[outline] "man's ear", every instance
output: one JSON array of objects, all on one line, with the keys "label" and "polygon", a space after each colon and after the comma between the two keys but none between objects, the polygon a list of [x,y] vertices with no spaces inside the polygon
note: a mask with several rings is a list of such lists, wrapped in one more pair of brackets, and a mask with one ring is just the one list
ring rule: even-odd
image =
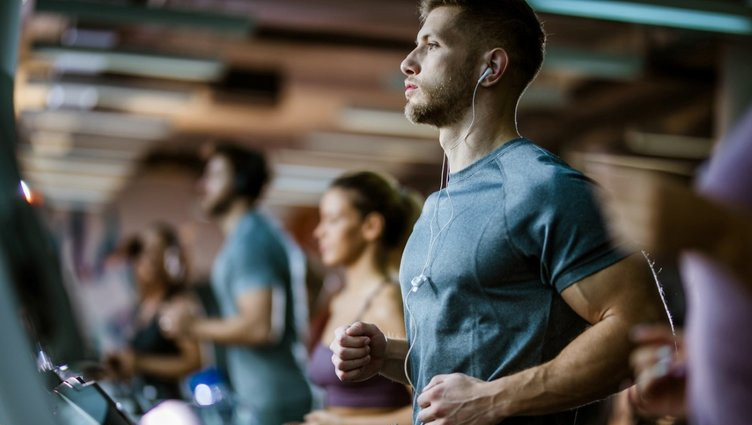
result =
[{"label": "man's ear", "polygon": [[495,48],[485,54],[486,64],[486,68],[491,67],[491,73],[480,83],[484,86],[490,86],[495,84],[500,80],[507,70],[509,62],[509,57],[505,49],[499,48]]}]

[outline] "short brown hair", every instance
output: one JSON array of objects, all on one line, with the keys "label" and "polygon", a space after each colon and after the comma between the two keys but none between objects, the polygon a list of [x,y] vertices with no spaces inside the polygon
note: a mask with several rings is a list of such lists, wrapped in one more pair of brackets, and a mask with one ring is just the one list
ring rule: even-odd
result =
[{"label": "short brown hair", "polygon": [[532,8],[523,0],[421,0],[420,7],[421,21],[425,21],[429,13],[436,8],[444,6],[452,6],[460,8],[456,26],[472,40],[474,47],[481,49],[500,47],[506,51],[510,59],[510,71],[519,84],[520,94],[536,76],[542,65],[544,52],[545,36],[542,25]]}]

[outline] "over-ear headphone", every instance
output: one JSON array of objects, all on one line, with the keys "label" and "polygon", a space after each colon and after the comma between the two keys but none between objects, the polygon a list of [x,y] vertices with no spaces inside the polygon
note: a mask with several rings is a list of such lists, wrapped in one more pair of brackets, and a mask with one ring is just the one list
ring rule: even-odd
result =
[{"label": "over-ear headphone", "polygon": [[493,72],[493,70],[491,66],[488,66],[484,71],[478,80],[477,84],[478,83],[479,84]]}]

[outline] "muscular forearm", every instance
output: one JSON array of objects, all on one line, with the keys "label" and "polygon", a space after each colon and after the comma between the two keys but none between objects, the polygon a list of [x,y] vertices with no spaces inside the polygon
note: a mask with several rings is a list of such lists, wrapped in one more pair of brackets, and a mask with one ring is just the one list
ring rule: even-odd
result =
[{"label": "muscular forearm", "polygon": [[405,385],[410,385],[405,374],[405,359],[408,349],[408,344],[406,340],[389,338],[387,340],[386,357],[384,367],[380,373],[387,378]]},{"label": "muscular forearm", "polygon": [[[629,377],[629,356],[631,345],[628,335],[633,326],[642,323],[666,323],[666,318],[657,297],[652,296],[649,281],[639,277],[644,270],[632,268],[622,269],[633,291],[624,292],[625,296],[617,303],[620,307],[606,310],[600,319],[592,320],[594,324],[570,343],[551,361],[510,376],[504,377],[490,383],[496,395],[494,405],[499,417],[546,414],[573,408],[603,398],[616,391]],[[633,257],[630,261],[640,261]]]},{"label": "muscular forearm", "polygon": [[618,386],[629,376],[628,358],[631,346],[628,334],[635,325],[643,323],[668,323],[648,266],[640,254],[635,254],[572,285],[562,292],[563,299],[582,317],[593,325],[568,344],[552,361],[493,382],[503,416],[532,415],[549,413],[575,407],[604,397],[617,390]]},{"label": "muscular forearm", "polygon": [[234,318],[198,320],[192,323],[189,329],[189,334],[197,339],[210,341],[216,343],[230,345],[238,345],[255,346],[268,345],[275,342],[271,331],[268,326],[255,326],[249,325],[246,321],[239,317]]},{"label": "muscular forearm", "polygon": [[602,398],[616,391],[621,383],[629,376],[628,359],[630,344],[627,336],[632,324],[617,317],[610,317],[599,322],[572,341],[555,359],[542,365],[490,382],[498,395],[496,405],[500,417],[527,415],[540,415],[568,409]]}]

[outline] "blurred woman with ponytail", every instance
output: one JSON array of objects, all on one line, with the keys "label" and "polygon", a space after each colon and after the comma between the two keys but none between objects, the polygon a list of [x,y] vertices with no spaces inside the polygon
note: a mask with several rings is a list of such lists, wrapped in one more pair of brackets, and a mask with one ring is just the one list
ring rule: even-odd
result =
[{"label": "blurred woman with ponytail", "polygon": [[405,242],[419,213],[420,204],[416,197],[402,190],[388,178],[373,172],[364,171],[344,175],[333,182],[320,201],[320,221],[314,232],[323,262],[326,266],[343,268],[345,283],[343,289],[334,296],[329,307],[329,317],[319,342],[314,348],[309,369],[311,380],[326,391],[325,409],[312,412],[305,417],[306,424],[406,424],[412,421],[410,393],[406,387],[380,376],[359,383],[345,383],[338,379],[331,361],[332,353],[328,347],[336,328],[360,320],[376,324],[392,337],[405,338],[404,319],[400,288],[394,277]]}]

